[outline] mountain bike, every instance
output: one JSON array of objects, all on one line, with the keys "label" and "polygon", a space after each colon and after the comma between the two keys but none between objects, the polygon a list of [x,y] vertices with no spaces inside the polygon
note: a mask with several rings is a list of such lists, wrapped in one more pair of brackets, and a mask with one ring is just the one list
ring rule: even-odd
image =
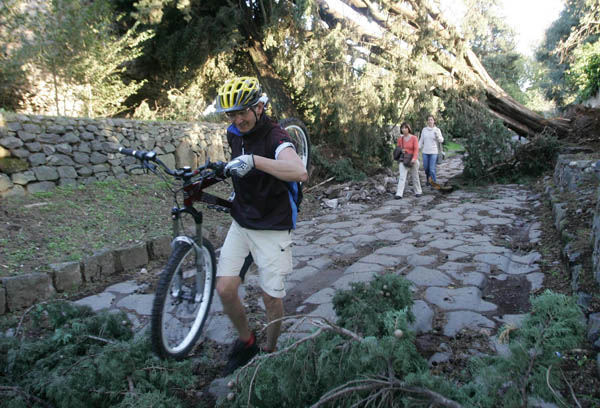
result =
[{"label": "mountain bike", "polygon": [[[171,243],[171,253],[165,266],[160,275],[152,305],[150,331],[153,351],[159,356],[182,359],[192,350],[201,334],[208,317],[214,293],[216,278],[216,259],[214,247],[210,241],[203,236],[203,213],[194,207],[194,203],[204,203],[210,208],[218,211],[229,212],[231,205],[230,201],[213,195],[203,190],[226,179],[223,171],[226,163],[207,160],[205,164],[193,170],[189,167],[171,169],[159,159],[155,151],[142,151],[119,147],[119,153],[138,159],[142,168],[159,176],[168,183],[173,194],[175,206],[171,210],[173,239]],[[280,122],[288,125],[294,134],[293,139],[303,163],[308,166],[310,151],[308,133],[305,126],[298,119]],[[244,276],[253,262],[250,254],[240,272],[240,276]],[[185,219],[191,217],[193,221],[193,230],[187,229]],[[183,195],[182,206],[178,198]],[[175,179],[174,184],[167,176]]]},{"label": "mountain bike", "polygon": [[[194,207],[195,202],[204,202],[216,210],[227,211],[231,208],[231,202],[203,191],[205,189],[225,179],[223,172],[226,162],[208,162],[193,171],[190,167],[171,169],[159,159],[155,151],[139,151],[121,147],[118,152],[139,159],[142,168],[160,176],[169,183],[166,175],[173,177],[179,186],[171,189],[173,193],[175,204],[171,211],[173,239],[171,243],[171,252],[166,265],[160,275],[153,302],[151,318],[151,339],[154,352],[162,357],[183,358],[191,351],[201,333],[209,313],[215,287],[216,273],[216,258],[214,248],[211,242],[202,235],[203,213]],[[185,231],[184,215],[190,215],[194,222],[194,231]],[[183,196],[183,207],[179,203],[178,196],[181,192]]]}]

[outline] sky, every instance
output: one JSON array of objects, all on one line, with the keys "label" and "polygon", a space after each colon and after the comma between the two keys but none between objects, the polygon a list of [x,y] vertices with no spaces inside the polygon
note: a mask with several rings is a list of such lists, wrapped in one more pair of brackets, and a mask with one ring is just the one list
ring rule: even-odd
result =
[{"label": "sky", "polygon": [[[500,0],[500,4],[504,5],[504,13],[506,16],[506,22],[517,32],[517,50],[523,54],[528,55],[533,55],[533,49],[538,43],[542,41],[545,32],[552,22],[558,19],[560,12],[564,6],[564,0]],[[453,0],[442,0],[442,9],[445,14],[447,10],[455,10],[456,13],[464,13],[464,8],[461,1]]]},{"label": "sky", "polygon": [[560,13],[564,7],[564,0],[502,0],[504,4],[504,8],[507,18],[507,23],[515,29],[518,35],[517,42],[519,51],[524,54],[528,55],[532,55],[532,50],[543,38],[546,30],[552,22],[558,19]]}]

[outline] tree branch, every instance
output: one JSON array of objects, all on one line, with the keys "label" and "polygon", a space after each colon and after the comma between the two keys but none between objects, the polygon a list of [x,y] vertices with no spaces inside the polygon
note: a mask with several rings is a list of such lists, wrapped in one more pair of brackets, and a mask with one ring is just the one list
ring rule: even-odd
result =
[{"label": "tree branch", "polygon": [[28,393],[20,387],[14,386],[0,386],[0,394],[10,395],[13,394],[19,395],[23,397],[28,401],[32,401],[40,405],[45,408],[52,408],[53,406],[45,401],[33,395]]},{"label": "tree branch", "polygon": [[311,408],[317,408],[339,398],[351,393],[381,388],[381,390],[377,393],[381,395],[385,392],[391,392],[398,390],[410,394],[415,394],[423,396],[429,400],[431,404],[452,408],[462,408],[462,405],[453,400],[447,398],[440,394],[427,389],[415,386],[410,386],[394,377],[385,380],[369,377],[369,378],[358,380],[352,380],[325,393]]},{"label": "tree branch", "polygon": [[[52,300],[40,302],[33,305],[26,309],[18,323],[17,327],[15,331],[15,337],[18,336],[20,330],[25,318],[28,313],[36,307],[40,305],[59,302],[72,303],[71,301],[58,299],[59,300]],[[23,334],[24,336],[24,331]]]}]

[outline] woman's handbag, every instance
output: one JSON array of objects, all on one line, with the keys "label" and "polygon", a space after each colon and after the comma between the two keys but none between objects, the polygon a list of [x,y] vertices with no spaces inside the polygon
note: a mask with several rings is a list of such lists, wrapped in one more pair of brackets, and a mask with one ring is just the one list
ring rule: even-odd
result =
[{"label": "woman's handbag", "polygon": [[401,147],[399,146],[398,146],[394,149],[393,153],[393,157],[394,161],[399,161],[401,160],[403,155],[403,151]]},{"label": "woman's handbag", "polygon": [[403,153],[403,148],[404,142],[402,139],[402,146],[399,146],[395,148],[394,153],[394,160],[401,161],[405,167],[408,167],[412,166],[412,162],[413,154]]}]

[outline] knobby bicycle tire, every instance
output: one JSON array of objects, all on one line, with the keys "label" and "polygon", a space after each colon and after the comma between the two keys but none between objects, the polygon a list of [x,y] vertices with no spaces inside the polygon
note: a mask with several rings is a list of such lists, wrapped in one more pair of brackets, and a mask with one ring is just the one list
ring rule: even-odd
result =
[{"label": "knobby bicycle tire", "polygon": [[310,163],[310,139],[308,130],[301,120],[292,117],[284,119],[279,122],[282,127],[286,130],[292,139],[296,146],[298,156],[300,157],[304,164],[306,169],[308,170]]},{"label": "knobby bicycle tire", "polygon": [[[151,321],[151,333],[153,351],[162,358],[168,357],[176,359],[182,359],[191,351],[200,336],[209,313],[215,287],[216,273],[216,259],[213,245],[207,240],[203,238],[203,248],[204,262],[197,280],[196,275],[196,251],[190,243],[182,241],[177,242],[160,277],[153,303]],[[177,291],[178,279],[182,279],[181,289]],[[201,292],[196,297],[198,285]]]}]

